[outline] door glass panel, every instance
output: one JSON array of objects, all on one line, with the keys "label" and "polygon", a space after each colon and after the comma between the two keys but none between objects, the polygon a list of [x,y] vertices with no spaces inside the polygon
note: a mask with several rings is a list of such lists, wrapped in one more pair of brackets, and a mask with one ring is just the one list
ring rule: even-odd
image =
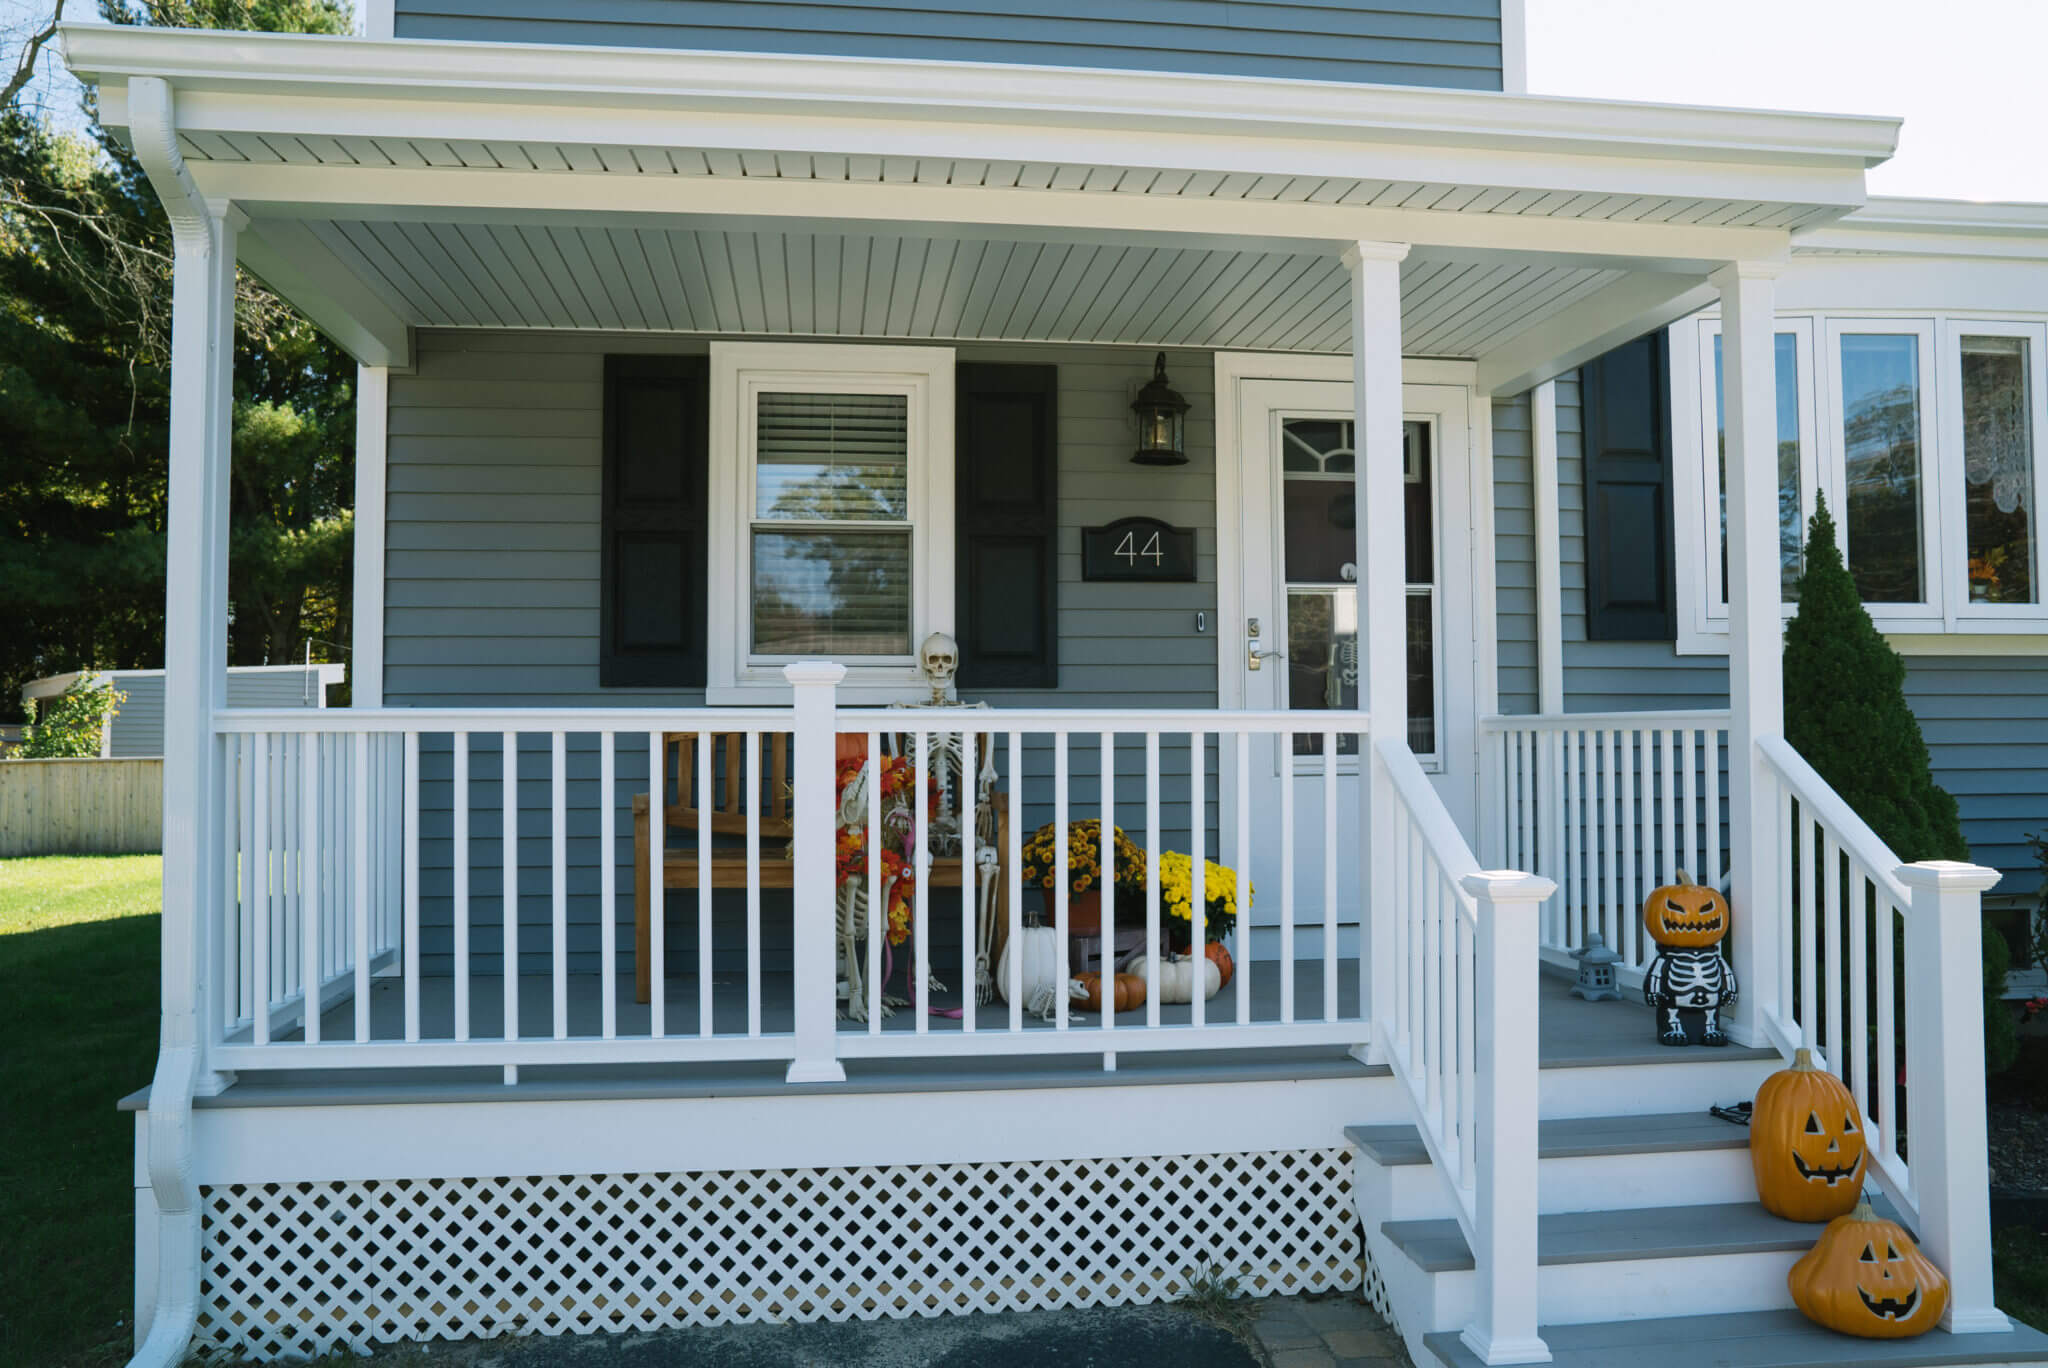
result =
[{"label": "door glass panel", "polygon": [[[1287,707],[1303,711],[1355,710],[1358,700],[1356,508],[1353,426],[1350,420],[1295,418],[1282,420],[1282,557],[1286,582],[1286,633]],[[1409,603],[1407,624],[1411,747],[1421,755],[1432,755],[1436,747],[1435,699],[1439,665],[1435,654],[1433,485],[1427,424],[1404,424],[1404,516]],[[1321,737],[1296,736],[1296,755],[1320,755]],[[1338,754],[1356,754],[1356,736],[1339,737]]]},{"label": "door glass panel", "polygon": [[1961,340],[1961,363],[1969,597],[1975,603],[2032,603],[2038,601],[2033,576],[2033,541],[2034,463],[2028,339],[2008,336],[1964,336]]},{"label": "door glass panel", "polygon": [[1846,552],[1849,567],[1864,603],[1918,603],[1926,600],[1922,564],[1919,338],[1909,334],[1843,334],[1840,339],[1843,427],[1847,491]]}]

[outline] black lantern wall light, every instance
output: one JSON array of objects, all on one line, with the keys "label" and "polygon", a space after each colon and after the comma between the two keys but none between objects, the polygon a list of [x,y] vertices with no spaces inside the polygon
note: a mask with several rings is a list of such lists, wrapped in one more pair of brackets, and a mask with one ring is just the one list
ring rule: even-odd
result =
[{"label": "black lantern wall light", "polygon": [[1187,463],[1184,439],[1185,416],[1190,406],[1187,400],[1168,385],[1162,352],[1156,356],[1154,376],[1139,392],[1131,407],[1137,416],[1140,436],[1138,448],[1132,458],[1133,463],[1156,466],[1179,466]]}]

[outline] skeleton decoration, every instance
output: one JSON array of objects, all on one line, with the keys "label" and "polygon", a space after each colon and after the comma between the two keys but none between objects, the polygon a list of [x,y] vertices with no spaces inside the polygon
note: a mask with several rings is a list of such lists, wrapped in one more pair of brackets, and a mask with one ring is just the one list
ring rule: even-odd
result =
[{"label": "skeleton decoration", "polygon": [[939,707],[956,706],[950,696],[959,661],[958,643],[951,635],[941,632],[934,632],[925,639],[920,648],[919,656],[920,668],[931,688],[931,697],[927,706]]},{"label": "skeleton decoration", "polygon": [[1680,1010],[1701,1010],[1705,1016],[1700,1044],[1717,1047],[1730,1044],[1718,1021],[1719,1011],[1737,1002],[1738,984],[1732,967],[1718,949],[1732,919],[1727,900],[1715,889],[1690,883],[1684,871],[1679,871],[1676,883],[1653,890],[1642,907],[1645,930],[1660,947],[1644,979],[1645,1001],[1660,1013],[1659,1041],[1666,1046],[1682,1046],[1692,1043]]},{"label": "skeleton decoration", "polygon": [[[997,778],[993,745],[984,745],[974,783],[976,934],[975,1001],[985,1005],[995,998],[991,959],[995,922],[994,908],[999,872],[996,819],[993,800]],[[938,811],[927,824],[928,851],[933,857],[961,855],[963,844],[963,802],[969,753],[967,735],[960,732],[931,732],[927,734],[927,762],[940,792]],[[868,933],[869,894],[860,880],[850,880],[838,893],[839,980],[848,1018],[866,1020],[867,1004],[860,947]],[[935,631],[919,647],[919,667],[932,692],[926,702],[893,705],[904,709],[985,709],[986,702],[962,703],[951,696],[959,662],[959,647],[953,636]],[[838,816],[841,827],[867,825],[867,774],[864,769],[848,787]],[[895,754],[915,755],[916,735],[914,731],[890,739]],[[908,1001],[884,995],[882,1013],[885,1017]],[[886,908],[894,886],[886,886],[871,905]],[[927,994],[947,991],[927,973],[925,983]],[[901,841],[905,833],[885,828],[884,840]]]}]

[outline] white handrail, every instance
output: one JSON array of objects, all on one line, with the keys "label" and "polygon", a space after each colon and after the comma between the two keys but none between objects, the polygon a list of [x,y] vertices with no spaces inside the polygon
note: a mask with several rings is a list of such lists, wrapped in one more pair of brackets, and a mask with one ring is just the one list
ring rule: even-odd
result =
[{"label": "white handrail", "polygon": [[1487,715],[1478,720],[1482,732],[1533,731],[1545,732],[1578,729],[1593,729],[1689,727],[1726,727],[1730,719],[1728,709],[1627,711]]},{"label": "white handrail", "polygon": [[1912,895],[1894,874],[1905,862],[1845,803],[1789,742],[1778,736],[1758,739],[1759,752],[1800,801],[1804,810],[1816,821],[1829,829],[1845,854],[1860,865],[1901,908],[1910,905]]},{"label": "white handrail", "polygon": [[1461,1338],[1485,1362],[1527,1362],[1549,1358],[1537,1331],[1536,1283],[1537,1165],[1534,1124],[1539,1088],[1535,1032],[1539,968],[1538,907],[1555,889],[1548,879],[1515,872],[1485,872],[1405,743],[1381,738],[1373,750],[1393,810],[1376,822],[1375,858],[1393,864],[1374,878],[1396,898],[1390,945],[1374,946],[1396,960],[1391,1003],[1374,1003],[1374,1037],[1414,1106],[1425,1148],[1453,1192],[1456,1216],[1474,1254],[1479,1281],[1476,1313]]}]

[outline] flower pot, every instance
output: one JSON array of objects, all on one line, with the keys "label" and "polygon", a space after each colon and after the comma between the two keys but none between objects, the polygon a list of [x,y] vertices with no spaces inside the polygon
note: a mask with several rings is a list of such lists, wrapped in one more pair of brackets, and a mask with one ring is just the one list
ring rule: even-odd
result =
[{"label": "flower pot", "polygon": [[[1101,934],[1101,894],[1099,888],[1080,893],[1071,893],[1069,897],[1067,932],[1069,936],[1093,936]],[[1056,920],[1056,888],[1051,885],[1043,885],[1042,890],[1045,903],[1045,923],[1052,926]]]}]

